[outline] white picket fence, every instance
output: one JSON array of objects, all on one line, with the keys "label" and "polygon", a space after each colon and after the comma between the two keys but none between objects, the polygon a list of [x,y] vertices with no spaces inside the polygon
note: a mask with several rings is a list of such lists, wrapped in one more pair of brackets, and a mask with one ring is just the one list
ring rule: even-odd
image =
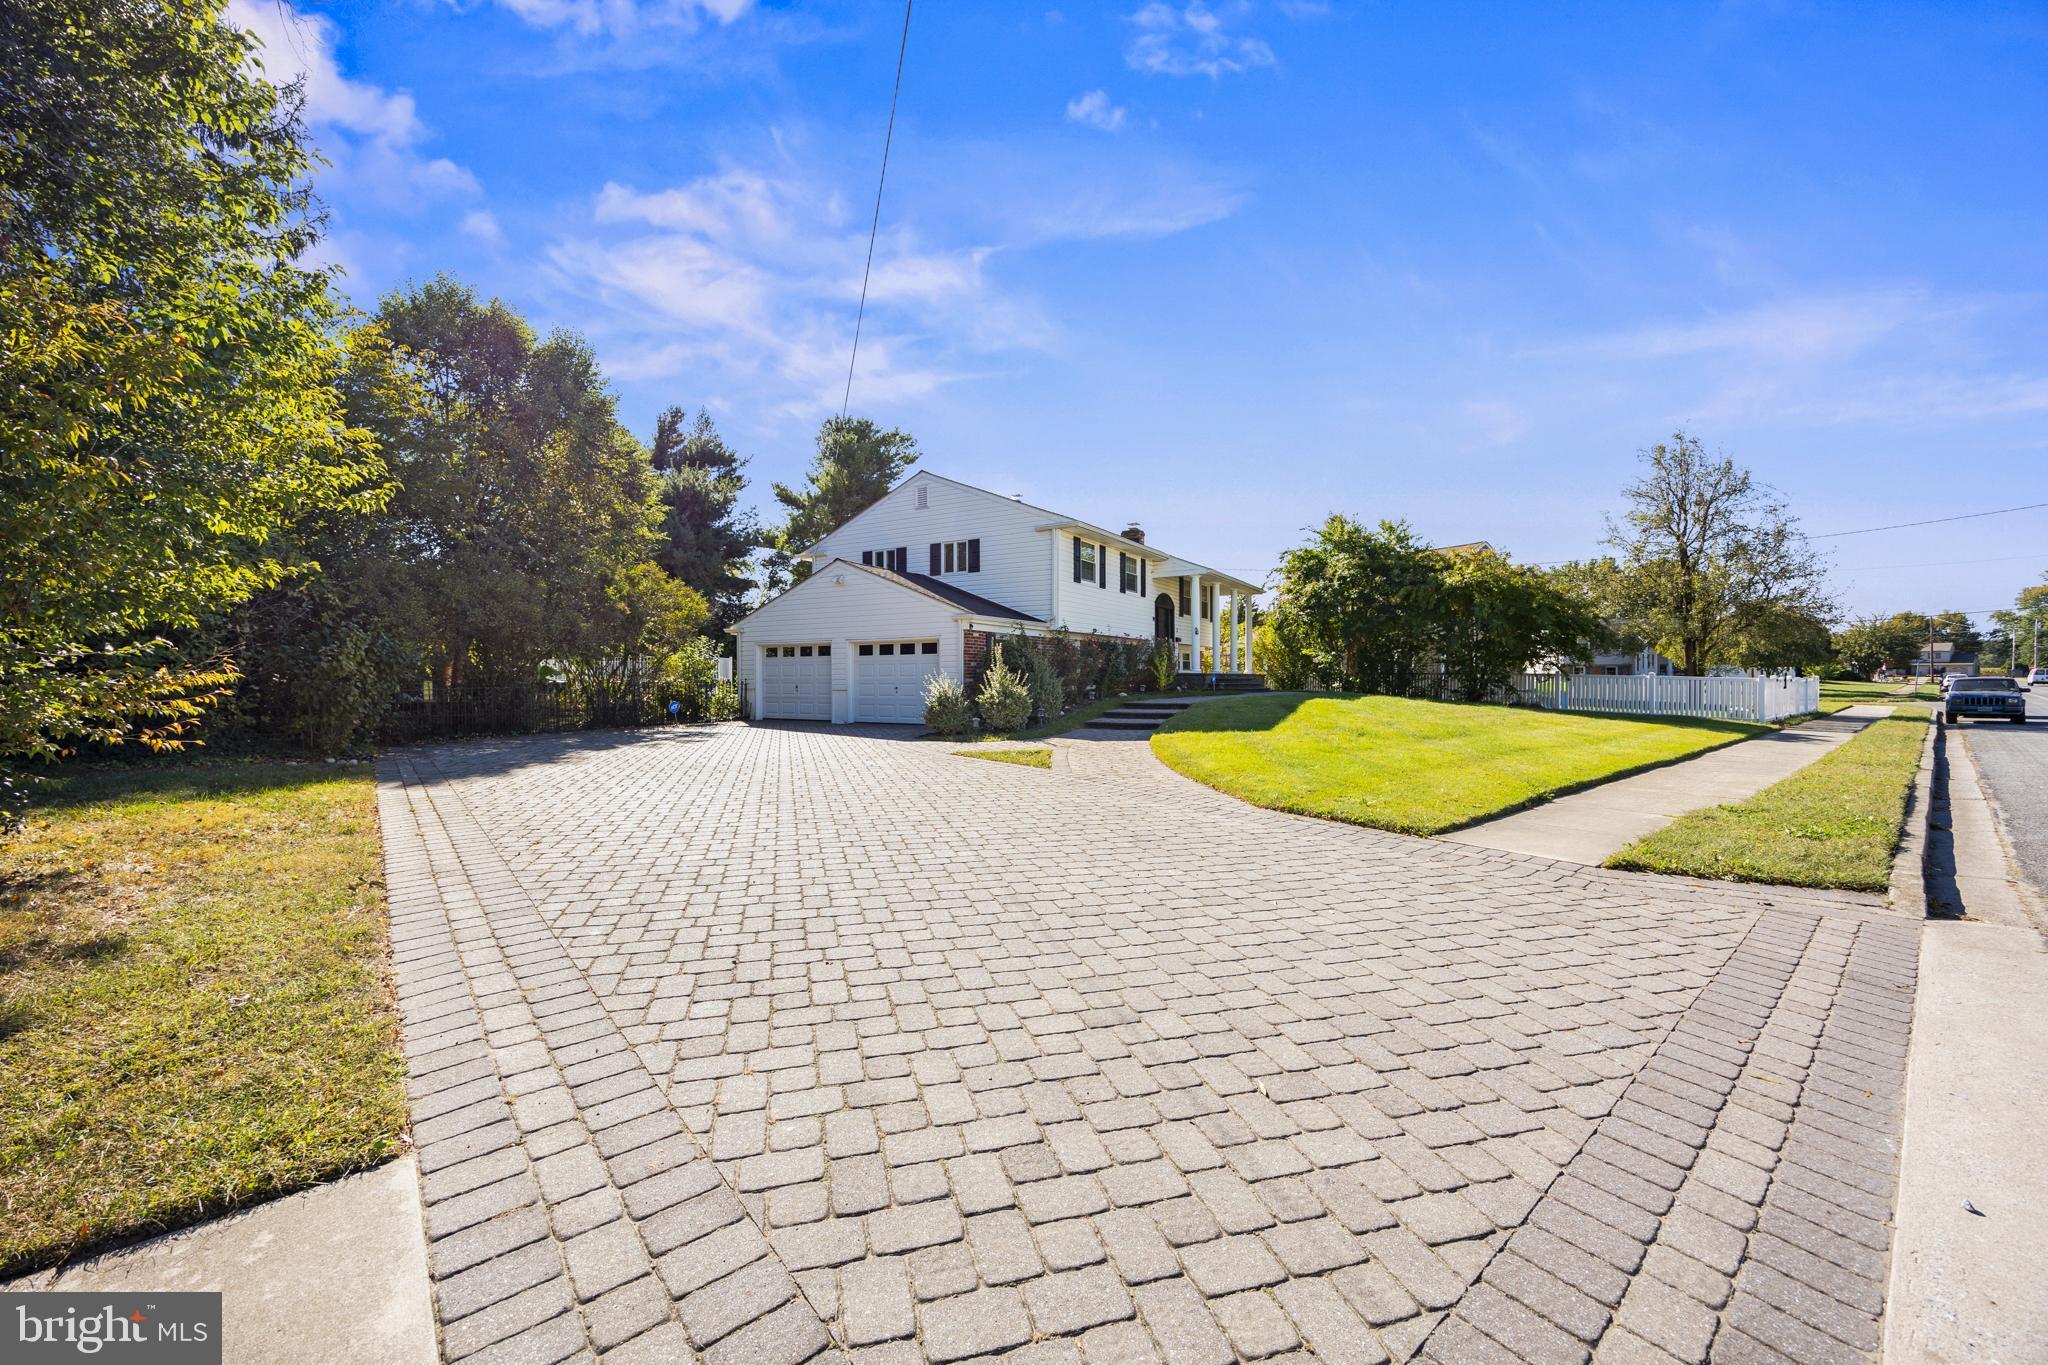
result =
[{"label": "white picket fence", "polygon": [[1651,675],[1529,674],[1519,683],[1520,701],[1550,710],[1648,716],[1685,717],[1769,722],[1819,710],[1819,681],[1810,677],[1704,677]]}]

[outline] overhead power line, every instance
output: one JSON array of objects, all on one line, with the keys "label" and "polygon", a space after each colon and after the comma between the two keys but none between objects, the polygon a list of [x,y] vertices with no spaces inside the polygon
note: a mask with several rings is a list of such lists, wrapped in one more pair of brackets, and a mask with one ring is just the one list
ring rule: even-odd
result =
[{"label": "overhead power line", "polygon": [[872,267],[872,261],[878,234],[879,218],[901,85],[913,0],[906,0],[904,20],[883,153],[857,316],[842,407],[841,418],[846,418],[850,405],[850,394]]},{"label": "overhead power line", "polygon": [[1882,526],[1814,535],[1811,539],[1836,538],[1986,517],[2048,507],[2048,502],[2025,505]]},{"label": "overhead power line", "polygon": [[[1812,535],[1811,540],[1837,538],[1987,517],[2043,508],[2048,508],[2048,502],[2018,506],[1874,527]],[[1880,567],[1929,567],[1953,564],[2004,562],[2003,560],[1937,562],[1933,565],[1911,566],[1875,566]],[[1553,567],[1578,561],[1571,559],[1535,562],[1526,567]],[[2035,557],[2030,555],[2009,557],[2022,559]]]}]

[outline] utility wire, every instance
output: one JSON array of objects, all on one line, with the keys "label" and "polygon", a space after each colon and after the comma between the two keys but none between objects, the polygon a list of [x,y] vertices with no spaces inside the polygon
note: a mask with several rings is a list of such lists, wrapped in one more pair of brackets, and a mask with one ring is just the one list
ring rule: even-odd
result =
[{"label": "utility wire", "polygon": [[[2048,507],[2048,502],[1978,512],[1839,532],[1817,534],[1807,537],[1812,540],[1836,538],[2000,515]],[[1552,567],[1578,561],[1568,560],[1534,562],[1527,567]],[[2004,562],[1999,560],[1956,561],[1953,563],[1975,563]],[[2017,556],[2013,558],[2030,558],[2033,556]]]},{"label": "utility wire", "polygon": [[1814,535],[1810,539],[1836,538],[1979,518],[2047,507],[2048,502],[1992,510],[1854,530]]},{"label": "utility wire", "polygon": [[903,28],[890,110],[866,261],[842,407],[841,418],[845,418],[850,406],[850,394],[869,285],[889,156],[893,140],[893,128],[900,91],[913,0],[906,0]]}]

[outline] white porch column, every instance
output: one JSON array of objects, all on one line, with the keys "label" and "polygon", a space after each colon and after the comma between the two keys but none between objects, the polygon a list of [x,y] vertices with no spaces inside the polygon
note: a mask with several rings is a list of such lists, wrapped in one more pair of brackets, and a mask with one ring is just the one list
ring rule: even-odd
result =
[{"label": "white porch column", "polygon": [[1238,630],[1241,623],[1241,597],[1233,591],[1230,598],[1231,628],[1226,650],[1226,671],[1237,672],[1237,646]]},{"label": "white porch column", "polygon": [[1189,656],[1189,672],[1199,674],[1202,670],[1201,662],[1203,605],[1202,583],[1200,575],[1192,575],[1190,579],[1190,623],[1191,645]]},{"label": "white porch column", "polygon": [[1251,604],[1251,594],[1246,594],[1246,618],[1243,655],[1243,671],[1247,673],[1256,673],[1256,668],[1253,656],[1253,628]]}]

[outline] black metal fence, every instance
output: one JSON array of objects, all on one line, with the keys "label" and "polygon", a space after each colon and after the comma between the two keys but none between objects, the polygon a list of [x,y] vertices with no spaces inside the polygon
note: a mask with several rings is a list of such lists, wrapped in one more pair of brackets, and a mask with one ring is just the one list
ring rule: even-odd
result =
[{"label": "black metal fence", "polygon": [[571,683],[484,687],[438,688],[397,699],[386,715],[379,737],[388,743],[473,735],[540,733],[586,729],[623,728],[738,718],[747,714],[746,689],[735,681],[695,686],[665,686],[595,689]]}]

